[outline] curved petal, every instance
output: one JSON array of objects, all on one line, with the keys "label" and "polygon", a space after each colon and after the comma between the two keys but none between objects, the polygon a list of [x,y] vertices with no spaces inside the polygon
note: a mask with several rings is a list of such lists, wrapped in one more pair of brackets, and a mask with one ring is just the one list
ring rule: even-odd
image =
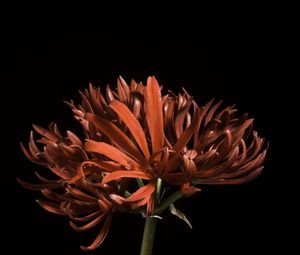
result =
[{"label": "curved petal", "polygon": [[154,76],[147,78],[147,85],[144,90],[145,98],[145,105],[146,117],[151,138],[152,146],[152,153],[156,152],[163,148],[164,142],[163,118],[162,103],[160,88],[158,83]]},{"label": "curved petal", "polygon": [[128,128],[143,152],[147,160],[150,156],[150,155],[146,139],[145,134],[139,122],[125,104],[118,102],[120,101],[114,100],[109,106],[117,113],[119,117],[125,124]]},{"label": "curved petal", "polygon": [[132,141],[115,125],[109,121],[104,119],[99,116],[95,115],[96,114],[87,113],[85,117],[86,119],[87,120],[91,122],[106,136],[120,148],[122,149],[122,151],[141,162],[145,162],[145,159],[141,153]]},{"label": "curved petal", "polygon": [[36,125],[32,125],[33,127],[36,131],[36,132],[54,142],[55,142],[61,138],[59,137],[55,134],[54,133]]},{"label": "curved petal", "polygon": [[106,143],[93,141],[92,140],[88,140],[85,145],[85,149],[90,152],[95,152],[103,155],[123,165],[124,166],[129,166],[127,165],[131,163],[130,162],[134,163],[135,165],[139,165],[137,162],[115,147]]},{"label": "curved petal", "polygon": [[60,208],[60,205],[55,203],[50,202],[42,200],[36,200],[37,203],[46,210],[52,213],[58,214],[61,215],[66,215],[66,213],[62,212]]},{"label": "curved petal", "polygon": [[182,152],[181,151],[186,145],[192,136],[194,132],[196,125],[199,120],[200,114],[199,108],[196,109],[195,115],[190,126],[184,131],[175,144],[173,149],[178,153]]},{"label": "curved petal", "polygon": [[101,244],[104,240],[107,234],[108,233],[112,218],[112,215],[109,215],[105,221],[103,225],[101,230],[92,244],[86,247],[87,246],[81,246],[80,248],[85,251],[89,251],[93,250],[101,245]]},{"label": "curved petal", "polygon": [[148,180],[152,179],[151,178],[151,177],[145,173],[140,171],[136,171],[120,170],[121,171],[116,171],[108,174],[103,178],[102,183],[103,184],[105,184],[111,181],[120,179],[121,178],[138,178]]},{"label": "curved petal", "polygon": [[45,188],[49,189],[53,189],[57,188],[61,186],[61,184],[60,182],[54,183],[50,183],[34,184],[30,183],[22,180],[18,178],[17,177],[17,182],[22,186],[25,188],[30,189],[28,190],[40,191]]},{"label": "curved petal", "polygon": [[99,223],[104,219],[105,215],[103,212],[100,216],[99,214],[99,216],[88,223],[84,225],[79,227],[76,225],[71,221],[70,222],[70,226],[75,230],[79,232],[85,231],[90,229],[97,225]]},{"label": "curved petal", "polygon": [[155,186],[154,182],[151,182],[146,185],[140,188],[129,196],[129,197],[125,199],[128,202],[136,202],[141,200],[147,197],[150,199],[151,194],[155,191]]}]

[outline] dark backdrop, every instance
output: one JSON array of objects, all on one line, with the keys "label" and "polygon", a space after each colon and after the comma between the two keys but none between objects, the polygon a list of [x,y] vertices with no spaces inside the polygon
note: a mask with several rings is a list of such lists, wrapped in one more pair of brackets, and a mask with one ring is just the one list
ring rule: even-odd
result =
[{"label": "dark backdrop", "polygon": [[[193,226],[192,231],[182,222],[165,212],[163,221],[159,222],[153,254],[200,254],[261,252],[281,248],[282,231],[277,230],[282,226],[281,220],[273,220],[283,197],[278,187],[279,176],[284,183],[286,177],[280,177],[280,162],[275,162],[279,155],[275,148],[280,142],[280,138],[276,137],[276,118],[279,113],[273,109],[277,104],[278,89],[270,84],[267,62],[269,51],[267,40],[268,35],[261,13],[238,11],[233,9],[230,2],[219,6],[214,4],[197,7],[193,5],[176,5],[169,7],[165,4],[154,6],[143,4],[127,5],[113,1],[97,7],[84,3],[65,6],[59,5],[24,4],[12,7],[7,22],[6,48],[10,50],[6,65],[9,78],[3,97],[11,97],[11,102],[5,105],[8,112],[7,121],[9,129],[11,165],[9,172],[15,198],[9,199],[8,210],[11,224],[6,236],[13,243],[8,245],[12,251],[33,254],[84,254],[78,246],[91,242],[96,232],[76,234],[69,226],[67,219],[45,212],[34,201],[40,194],[22,189],[15,181],[16,176],[27,180],[32,178],[32,173],[37,167],[26,160],[19,148],[19,141],[27,142],[32,122],[45,127],[51,121],[56,121],[61,129],[79,130],[70,111],[61,101],[72,99],[79,101],[78,89],[85,89],[90,81],[96,86],[115,85],[117,76],[122,75],[128,82],[131,78],[145,82],[148,75],[155,75],[164,88],[179,92],[182,85],[193,95],[199,104],[204,103],[211,98],[224,99],[224,105],[236,104],[240,112],[248,112],[251,117],[255,117],[255,129],[271,143],[263,173],[257,180],[242,186],[206,187],[199,194],[179,202],[178,206],[189,218]],[[116,216],[104,244],[94,254],[138,254],[143,231],[143,219],[121,214]]]}]

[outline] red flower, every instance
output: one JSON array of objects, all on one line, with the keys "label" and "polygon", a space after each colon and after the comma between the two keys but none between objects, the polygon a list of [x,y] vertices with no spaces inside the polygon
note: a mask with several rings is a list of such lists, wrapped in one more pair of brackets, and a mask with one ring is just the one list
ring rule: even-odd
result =
[{"label": "red flower", "polygon": [[[181,191],[182,195],[189,196],[200,190],[196,185],[203,184],[238,184],[252,180],[261,173],[266,152],[263,139],[258,137],[256,131],[251,133],[253,120],[246,115],[237,116],[234,105],[218,111],[221,102],[214,104],[212,100],[200,108],[192,97],[184,90],[176,96],[173,92],[161,97],[161,88],[154,77],[148,77],[146,86],[132,81],[129,87],[120,76],[117,91],[112,91],[107,85],[105,98],[98,88],[94,88],[90,85],[88,90],[81,92],[82,104],[77,107],[73,101],[67,103],[83,128],[86,141],[84,142],[71,132],[67,130],[67,136],[62,136],[56,125],[51,124],[48,130],[35,126],[33,127],[42,137],[38,142],[44,145],[43,150],[39,149],[31,132],[28,152],[21,143],[24,154],[33,162],[51,170],[59,179],[49,180],[36,173],[37,177],[44,183],[32,184],[18,179],[20,184],[29,189],[40,190],[49,201],[38,200],[39,204],[49,212],[69,216],[71,227],[78,231],[84,231],[103,223],[98,235],[91,245],[82,249],[91,250],[99,246],[106,236],[114,213],[120,211],[146,212],[148,217],[157,212],[161,198],[158,185],[162,182]],[[77,226],[74,222],[82,222],[82,226]]]}]

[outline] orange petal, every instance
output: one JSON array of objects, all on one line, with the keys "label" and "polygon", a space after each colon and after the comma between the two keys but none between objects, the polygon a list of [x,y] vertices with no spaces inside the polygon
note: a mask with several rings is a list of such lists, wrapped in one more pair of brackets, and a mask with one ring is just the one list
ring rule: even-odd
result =
[{"label": "orange petal", "polygon": [[27,158],[31,161],[36,164],[38,164],[42,165],[47,166],[47,163],[40,159],[36,157],[33,157],[28,151],[23,144],[24,143],[20,143],[20,146],[22,151]]},{"label": "orange petal", "polygon": [[93,212],[85,216],[81,217],[77,217],[73,216],[70,212],[69,214],[67,210],[68,216],[69,216],[71,220],[79,222],[82,222],[86,221],[91,220],[100,215],[102,213],[99,211]]},{"label": "orange petal", "polygon": [[120,179],[121,178],[139,178],[147,180],[148,180],[152,179],[145,173],[140,171],[136,171],[120,170],[121,171],[116,171],[106,175],[103,179],[102,182],[102,184],[105,184],[111,181]]},{"label": "orange petal", "polygon": [[177,141],[174,146],[174,150],[178,153],[182,152],[181,151],[186,145],[192,136],[194,132],[196,125],[199,120],[200,114],[199,108],[197,108],[195,114],[195,115],[190,126],[186,129]]},{"label": "orange petal", "polygon": [[183,196],[188,197],[196,193],[197,192],[201,191],[202,190],[193,186],[191,186],[189,182],[185,182],[181,187],[180,190],[183,195]]},{"label": "orange petal", "polygon": [[147,78],[147,85],[145,89],[145,104],[146,116],[152,144],[152,153],[156,152],[163,148],[164,142],[163,120],[162,103],[160,88],[158,83],[154,76]]},{"label": "orange petal", "polygon": [[260,175],[264,167],[262,166],[261,166],[254,171],[247,175],[240,178],[232,179],[217,178],[213,179],[197,179],[193,180],[193,183],[198,184],[202,184],[219,185],[224,185],[228,184],[229,185],[236,184],[240,184],[248,182],[256,178]]},{"label": "orange petal", "polygon": [[98,199],[94,197],[87,194],[80,190],[76,188],[74,188],[69,185],[68,184],[65,188],[70,194],[76,198],[78,198],[80,200],[88,202],[96,202],[97,200]]},{"label": "orange petal", "polygon": [[17,177],[17,182],[23,187],[27,189],[37,191],[42,191],[40,190],[45,188],[49,189],[53,189],[57,188],[61,186],[61,183],[59,182],[37,184],[33,184],[22,180],[18,178]]},{"label": "orange petal", "polygon": [[212,119],[216,111],[222,103],[224,101],[222,100],[221,100],[215,104],[209,111],[205,120],[205,125]]},{"label": "orange petal", "polygon": [[103,213],[100,215],[99,216],[88,223],[84,225],[79,227],[76,225],[71,221],[70,220],[70,225],[74,230],[79,231],[79,232],[88,230],[95,226],[102,221],[105,216],[105,214]]},{"label": "orange petal", "polygon": [[141,153],[132,141],[115,125],[109,121],[104,119],[99,116],[95,115],[96,114],[87,113],[85,117],[88,121],[92,122],[101,132],[111,140],[120,148],[129,155],[133,157],[137,160],[141,162],[145,162],[145,159]]},{"label": "orange petal", "polygon": [[58,214],[61,215],[65,215],[65,213],[60,210],[60,208],[59,204],[54,203],[42,200],[36,200],[37,203],[46,210],[52,213]]},{"label": "orange petal", "polygon": [[147,204],[147,216],[153,215],[152,214],[154,210],[155,202],[155,193],[153,192],[149,199],[148,203]]},{"label": "orange petal", "polygon": [[73,144],[77,145],[81,147],[83,146],[82,142],[81,141],[73,132],[69,131],[67,131],[67,135],[70,140],[72,143]]},{"label": "orange petal", "polygon": [[150,182],[150,183],[140,188],[135,192],[133,193],[127,198],[126,199],[127,202],[136,202],[145,198],[148,197],[150,198],[151,194],[155,191],[155,186],[154,182]]},{"label": "orange petal", "polygon": [[80,248],[85,251],[90,251],[100,246],[101,244],[104,240],[108,232],[111,222],[112,219],[112,215],[109,215],[105,221],[103,225],[101,230],[92,244],[86,247],[85,246],[81,246]]},{"label": "orange petal", "polygon": [[125,81],[120,75],[117,81],[117,87],[118,97],[121,102],[128,102],[128,101],[130,97],[130,92],[129,87]]},{"label": "orange petal", "polygon": [[176,117],[175,122],[175,132],[178,139],[182,134],[183,132],[183,127],[184,121],[187,115],[189,110],[192,103],[192,99],[191,98],[181,110]]},{"label": "orange petal", "polygon": [[94,152],[99,153],[123,165],[124,166],[126,166],[131,162],[135,163],[137,165],[139,164],[132,159],[132,158],[128,156],[124,153],[115,147],[105,143],[101,142],[97,142],[92,140],[88,140],[85,145],[85,147],[86,151],[90,152]]},{"label": "orange petal", "polygon": [[126,125],[135,139],[138,144],[143,152],[147,160],[150,156],[150,155],[146,139],[145,134],[139,122],[125,104],[122,103],[116,100],[114,100],[109,106],[117,113],[120,118]]},{"label": "orange petal", "polygon": [[33,127],[36,131],[36,132],[54,142],[55,142],[61,138],[59,137],[55,134],[54,133],[43,128],[36,125],[33,125]]}]

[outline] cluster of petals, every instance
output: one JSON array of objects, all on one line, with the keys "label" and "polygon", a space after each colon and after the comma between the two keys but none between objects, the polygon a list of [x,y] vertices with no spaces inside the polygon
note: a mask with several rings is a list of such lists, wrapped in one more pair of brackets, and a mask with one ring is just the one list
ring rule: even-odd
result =
[{"label": "cluster of petals", "polygon": [[115,211],[127,212],[139,210],[149,216],[153,214],[158,202],[156,198],[156,185],[158,179],[171,188],[180,190],[184,196],[189,196],[200,190],[198,185],[239,184],[255,179],[262,171],[267,148],[264,144],[264,139],[259,137],[256,132],[252,131],[253,119],[249,119],[247,114],[237,115],[235,106],[221,108],[222,102],[210,101],[199,107],[192,97],[184,90],[177,95],[170,91],[163,97],[161,93],[162,88],[154,77],[149,77],[145,86],[132,80],[129,86],[120,76],[117,81],[117,88],[113,91],[108,85],[104,93],[91,85],[84,92],[80,92],[82,103],[77,106],[73,101],[65,103],[71,108],[76,119],[82,125],[83,131],[82,138],[68,130],[64,136],[52,122],[47,129],[33,125],[34,129],[42,138],[35,140],[31,131],[28,149],[21,144],[22,149],[27,158],[49,170],[56,178],[49,178],[49,171],[40,171],[35,173],[40,183],[34,184],[18,179],[20,184],[29,189],[41,191],[46,199],[37,201],[43,208],[51,212],[69,217],[71,227],[78,231],[85,231],[100,225],[99,234],[89,246],[80,246],[86,251],[95,249],[102,243],[108,232]]}]

